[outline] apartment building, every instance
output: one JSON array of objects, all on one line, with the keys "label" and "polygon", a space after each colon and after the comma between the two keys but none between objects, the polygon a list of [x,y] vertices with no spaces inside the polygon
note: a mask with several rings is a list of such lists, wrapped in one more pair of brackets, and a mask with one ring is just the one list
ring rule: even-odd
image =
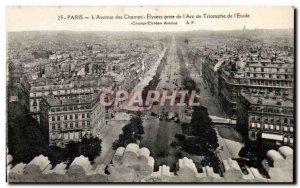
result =
[{"label": "apartment building", "polygon": [[292,99],[294,90],[293,91],[294,79],[294,69],[293,62],[289,60],[272,61],[270,60],[247,60],[239,64],[243,64],[242,66],[238,66],[237,63],[232,61],[228,64],[222,67],[219,72],[219,89],[220,99],[223,107],[225,111],[231,118],[236,119],[237,110],[237,101],[241,90],[248,91],[254,94],[259,94],[263,96],[267,95],[271,97],[284,98]]},{"label": "apartment building", "polygon": [[254,94],[251,92],[243,92],[240,96],[240,101],[238,104],[239,113],[238,114],[238,118],[239,128],[246,133],[250,141],[254,142],[262,142],[262,147],[266,144],[270,144],[274,146],[287,145],[293,147],[294,143],[294,105],[292,100],[288,99],[284,99],[267,97],[263,97],[258,94]]},{"label": "apartment building", "polygon": [[99,101],[100,93],[94,93],[94,94],[83,96],[79,98],[71,98],[59,99],[51,97],[47,97],[42,99],[40,103],[40,107],[41,125],[43,129],[47,131],[49,136],[49,145],[56,145],[60,147],[64,147],[64,145],[72,141],[76,142],[80,141],[82,137],[86,134],[92,134],[96,136],[99,131],[106,125],[105,121],[106,117],[106,111],[104,106],[100,105]]}]

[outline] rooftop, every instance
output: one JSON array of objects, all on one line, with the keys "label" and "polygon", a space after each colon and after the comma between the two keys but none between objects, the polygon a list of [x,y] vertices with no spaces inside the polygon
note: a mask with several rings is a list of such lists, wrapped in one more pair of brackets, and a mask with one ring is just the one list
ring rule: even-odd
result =
[{"label": "rooftop", "polygon": [[241,96],[245,98],[249,103],[254,104],[258,104],[266,106],[277,106],[289,108],[293,108],[294,104],[293,104],[292,100],[286,99],[287,100],[281,99],[276,99],[268,98],[258,95],[254,95],[250,93],[241,93]]},{"label": "rooftop", "polygon": [[57,99],[49,97],[48,97],[45,99],[50,106],[65,106],[69,105],[84,104],[90,104],[98,95],[99,97],[99,93],[95,93],[93,94],[87,95],[76,98],[61,99]]}]

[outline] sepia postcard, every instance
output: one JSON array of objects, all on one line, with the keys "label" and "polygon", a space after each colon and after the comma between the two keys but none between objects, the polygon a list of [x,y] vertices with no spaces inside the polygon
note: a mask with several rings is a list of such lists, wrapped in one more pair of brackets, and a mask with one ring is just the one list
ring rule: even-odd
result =
[{"label": "sepia postcard", "polygon": [[6,106],[7,112],[6,137],[7,183],[203,183],[295,183],[295,145],[296,141],[295,106],[295,34],[294,29],[295,8],[288,6],[234,7],[125,7],[65,6],[8,6],[6,11]]}]

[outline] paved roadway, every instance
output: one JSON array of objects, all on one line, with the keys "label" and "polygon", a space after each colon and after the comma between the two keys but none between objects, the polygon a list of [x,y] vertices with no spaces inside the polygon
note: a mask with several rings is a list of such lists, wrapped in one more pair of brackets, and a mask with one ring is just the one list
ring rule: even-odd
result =
[{"label": "paved roadway", "polygon": [[128,121],[121,120],[121,121],[116,120],[112,120],[110,125],[107,125],[103,128],[105,129],[101,131],[101,135],[99,136],[102,140],[102,145],[101,143],[102,148],[100,156],[95,159],[95,166],[97,166],[99,164],[104,164],[108,165],[112,159],[113,156],[115,152],[116,151],[112,149],[112,144],[119,136],[122,132],[122,128],[125,126]]},{"label": "paved roadway", "polygon": [[[165,68],[162,72],[160,77],[160,81],[157,86],[156,90],[159,91],[165,90],[172,91],[177,88],[176,84],[181,84],[181,79],[179,61],[177,54],[177,47],[174,36],[170,45],[170,49],[168,54],[167,61]],[[151,111],[156,112],[168,111],[173,112],[181,113],[183,108],[182,107],[172,106],[172,107],[164,105],[163,106],[155,105],[154,104]]]},{"label": "paved roadway", "polygon": [[[182,131],[180,123],[176,123],[173,121],[168,122],[164,120],[160,121],[157,117],[150,116],[150,112],[154,112],[159,115],[163,109],[165,112],[169,111],[175,112],[179,112],[179,108],[153,105],[151,110],[147,112],[148,119],[144,119],[144,128],[145,134],[144,134],[140,144],[141,147],[146,147],[150,150],[151,154],[155,159],[155,169],[159,166],[164,164],[170,166],[170,170],[174,170],[176,163],[178,160],[176,156],[177,151],[176,148],[170,146],[171,142],[176,141],[175,134],[177,133],[182,134]],[[177,83],[181,78],[179,74],[179,63],[177,58],[176,49],[176,43],[173,37],[170,47],[166,65],[164,69],[161,74],[160,80],[156,89],[157,91],[168,90],[173,91],[177,86],[173,83]]]},{"label": "paved roadway", "polygon": [[[216,129],[218,136],[219,148],[219,152],[222,159],[234,158],[238,158],[238,153],[242,145],[241,143],[242,139],[233,127],[225,125],[217,125]],[[164,90],[174,90],[177,86],[173,83],[180,83],[181,81],[180,69],[179,64],[179,60],[177,54],[177,47],[174,39],[171,44],[166,66],[164,72],[162,70],[161,79],[157,87],[157,91]],[[149,119],[144,121],[145,131],[144,141],[145,145],[151,147],[151,144],[145,144],[148,142],[154,144],[152,147],[156,145],[154,136],[155,135],[159,134],[159,132],[171,131],[168,126],[166,126],[158,121],[157,122],[159,126],[162,126],[162,128],[157,128],[157,125],[152,124],[155,122],[149,114],[151,111],[159,114],[163,111],[169,111],[176,112],[183,115],[183,107],[172,107],[158,106],[154,105],[151,110],[147,112]],[[210,115],[219,117],[226,118],[226,114],[225,113],[220,106],[220,104],[216,98],[210,94],[208,90],[205,87],[202,76],[197,76],[199,77],[194,77],[195,83],[199,86],[200,90],[200,101],[201,105],[207,107]],[[189,63],[187,58],[184,58],[184,62],[193,75],[197,75],[197,71],[193,64],[189,64]],[[167,144],[171,143],[167,141],[164,143],[160,142],[159,144],[166,146],[160,148],[168,148]],[[170,137],[165,140],[172,140],[172,138],[175,134],[165,134]],[[179,134],[183,132],[179,129],[174,128],[178,131]],[[176,128],[178,124],[173,123]],[[150,140],[152,137],[154,140]],[[156,149],[152,149],[153,151]]]},{"label": "paved roadway", "polygon": [[[232,126],[228,125],[215,125],[218,136],[218,142],[220,146],[218,150],[222,159],[234,158],[238,158],[238,153],[242,146],[242,139],[238,132]],[[218,100],[214,96],[213,97],[206,86],[205,88],[205,84],[201,75],[196,77],[192,77],[197,84],[200,89],[200,101],[201,105],[206,107],[208,110],[209,115],[223,118],[227,118],[225,112],[222,110],[221,105]],[[187,58],[184,58],[186,64],[188,68],[191,72],[191,74],[195,75],[199,74],[197,70],[194,66],[195,65],[189,64],[189,63]]]},{"label": "paved roadway", "polygon": [[[169,147],[171,142],[174,140],[174,135],[177,133],[183,133],[179,124],[172,122],[159,121],[158,119],[150,116],[150,112],[154,112],[159,114],[162,110],[177,112],[182,115],[183,107],[175,107],[167,108],[163,106],[154,106],[151,110],[146,112],[148,119],[144,119],[144,126],[145,134],[141,142],[141,146],[147,146],[153,154],[155,156],[164,150],[168,150],[169,155],[166,157],[162,157],[156,161],[159,165],[162,163],[166,163],[171,166],[175,161],[173,148]],[[175,40],[173,39],[170,46],[170,50],[167,59],[167,63],[165,69],[161,75],[161,79],[157,87],[157,91],[166,90],[173,90],[177,87],[174,83],[181,83],[181,76],[179,70],[179,60],[177,54],[177,48]],[[218,135],[220,148],[219,152],[222,158],[222,159],[233,158],[237,157],[238,152],[241,147],[241,139],[238,133],[231,127],[223,125],[218,125],[216,128]],[[122,127],[126,124],[126,122],[114,121],[111,126],[107,127],[102,136],[103,143],[102,144],[102,153],[95,161],[97,165],[102,163],[109,164],[113,156],[115,151],[111,149],[111,144],[116,140],[121,132]],[[205,89],[203,79],[200,77],[194,77],[196,83],[200,86],[201,104],[207,108],[210,115],[226,118],[225,114],[220,107],[220,105],[216,99],[211,95],[207,89]],[[187,59],[184,60],[189,70],[191,70],[194,75],[196,70],[193,65],[189,64]],[[142,80],[135,89],[141,89],[142,85],[149,81],[148,76],[145,76],[146,80]],[[152,71],[148,75],[152,77],[156,69],[154,68],[160,64],[155,64],[155,67],[150,69]]]}]

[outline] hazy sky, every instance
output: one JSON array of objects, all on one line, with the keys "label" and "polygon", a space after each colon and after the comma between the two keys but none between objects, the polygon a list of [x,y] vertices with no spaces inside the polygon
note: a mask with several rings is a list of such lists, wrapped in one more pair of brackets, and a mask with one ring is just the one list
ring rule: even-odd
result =
[{"label": "hazy sky", "polygon": [[[74,6],[72,7],[7,7],[7,31],[20,31],[43,30],[63,30],[86,31],[177,31],[200,30],[227,30],[242,29],[244,26],[248,29],[294,29],[294,11],[293,7],[206,7],[78,7]],[[188,14],[191,15],[201,15],[201,18],[179,19],[143,19],[139,20],[135,19],[115,19],[115,15],[123,16],[126,14],[132,16],[139,16],[146,17],[148,13],[154,16],[167,16]],[[226,15],[235,13],[247,14],[251,16],[248,18],[204,18],[202,14],[208,14],[217,15],[221,14]],[[132,21],[143,22],[151,21],[153,22],[157,21],[162,22],[168,21],[173,22],[177,21],[179,25],[132,25]],[[82,15],[90,18],[82,20],[67,20],[69,19],[58,20],[59,15],[63,15],[63,17],[78,15]],[[114,19],[97,20],[91,18],[92,15],[107,16],[113,16]],[[187,21],[194,21],[194,24],[186,24]]]}]

